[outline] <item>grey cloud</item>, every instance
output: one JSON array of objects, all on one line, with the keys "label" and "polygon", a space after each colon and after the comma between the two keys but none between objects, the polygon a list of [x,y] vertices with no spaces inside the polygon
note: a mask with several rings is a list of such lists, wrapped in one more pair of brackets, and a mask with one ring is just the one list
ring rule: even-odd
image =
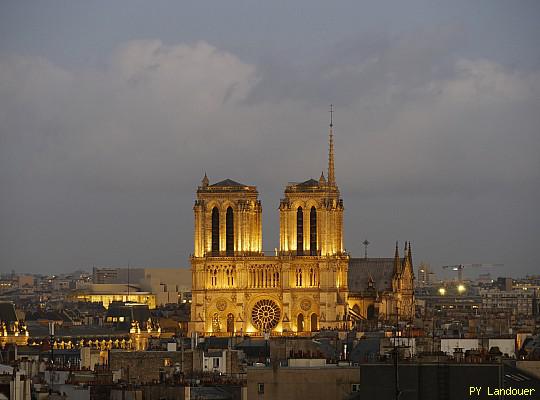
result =
[{"label": "grey cloud", "polygon": [[[129,42],[117,49],[104,68],[65,68],[36,57],[18,57],[0,60],[1,183],[6,190],[2,193],[1,269],[5,271],[18,264],[29,270],[64,269],[96,263],[124,263],[127,258],[140,265],[185,265],[191,247],[192,227],[191,204],[194,190],[205,170],[213,180],[229,177],[259,186],[265,211],[265,247],[270,250],[277,245],[277,202],[285,182],[316,177],[326,168],[328,102],[337,103],[336,128],[337,173],[347,208],[347,247],[354,252],[361,248],[359,238],[371,237],[373,252],[386,254],[395,239],[418,241],[418,253],[438,261],[450,256],[445,245],[450,241],[463,248],[463,257],[485,257],[501,244],[502,236],[514,236],[515,252],[500,252],[500,257],[515,257],[522,270],[530,269],[534,236],[539,232],[534,219],[512,227],[509,221],[522,221],[538,197],[539,168],[538,105],[540,82],[538,71],[510,70],[491,60],[459,57],[444,49],[459,47],[460,34],[449,29],[432,36],[421,32],[396,40],[386,37],[351,39],[314,59],[311,65],[295,66],[275,60],[273,65],[254,65],[207,43],[167,45],[155,40]],[[489,246],[479,239],[481,227],[492,229],[511,228]],[[478,227],[463,235],[454,219],[460,213],[460,223],[479,215]],[[481,204],[487,204],[499,220],[493,223]],[[464,245],[477,237],[477,249]],[[447,231],[439,236],[432,232]]]}]

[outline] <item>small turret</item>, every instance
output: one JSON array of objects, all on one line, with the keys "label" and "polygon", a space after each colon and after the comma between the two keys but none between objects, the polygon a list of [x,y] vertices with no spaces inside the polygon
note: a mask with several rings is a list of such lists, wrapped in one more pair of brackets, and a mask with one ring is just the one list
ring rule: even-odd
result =
[{"label": "small turret", "polygon": [[205,174],[202,180],[202,186],[203,188],[208,187],[209,183],[209,180],[206,173]]},{"label": "small turret", "polygon": [[319,179],[319,186],[321,186],[321,187],[326,185],[326,180],[324,174],[324,172],[321,172],[321,175]]}]

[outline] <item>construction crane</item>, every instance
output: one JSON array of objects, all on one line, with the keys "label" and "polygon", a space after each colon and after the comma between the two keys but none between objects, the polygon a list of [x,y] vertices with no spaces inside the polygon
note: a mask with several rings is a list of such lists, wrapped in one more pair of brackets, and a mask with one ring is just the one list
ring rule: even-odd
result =
[{"label": "construction crane", "polygon": [[474,263],[470,264],[447,265],[441,267],[444,269],[452,269],[453,271],[457,271],[458,275],[458,282],[462,282],[463,273],[463,269],[468,268],[489,267],[500,267],[505,265],[503,264],[490,264]]}]

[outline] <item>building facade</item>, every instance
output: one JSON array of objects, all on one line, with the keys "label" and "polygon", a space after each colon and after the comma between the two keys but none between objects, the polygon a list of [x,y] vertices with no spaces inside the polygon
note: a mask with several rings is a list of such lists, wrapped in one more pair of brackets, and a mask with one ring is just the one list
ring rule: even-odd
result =
[{"label": "building facade", "polygon": [[[211,184],[206,174],[197,190],[194,208],[194,252],[191,258],[192,276],[192,298],[190,331],[208,335],[257,334],[268,333],[302,335],[322,329],[345,329],[350,327],[348,278],[350,257],[344,248],[343,233],[343,202],[335,179],[333,127],[331,122],[329,133],[329,148],[327,179],[322,172],[319,179],[287,184],[279,206],[280,222],[280,236],[279,247],[273,255],[264,255],[262,248],[262,208],[256,187],[239,183],[230,179]],[[412,301],[412,267],[406,254],[390,279],[390,291],[399,291],[401,287],[410,287],[410,297],[405,300]],[[376,294],[368,300],[379,308],[380,297]],[[360,310],[352,318],[366,318],[366,314]],[[362,306],[367,310],[369,306],[365,301]],[[404,284],[403,276],[411,279]]]}]

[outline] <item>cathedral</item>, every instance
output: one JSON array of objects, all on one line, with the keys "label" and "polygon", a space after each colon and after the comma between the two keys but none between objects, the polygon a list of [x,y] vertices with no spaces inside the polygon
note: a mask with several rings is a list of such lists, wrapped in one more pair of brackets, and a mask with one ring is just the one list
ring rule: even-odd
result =
[{"label": "cathedral", "polygon": [[[411,317],[413,300],[412,284],[413,280],[411,249],[410,243],[402,259],[396,251],[394,259],[354,259],[344,250],[343,235],[343,202],[335,179],[333,123],[331,119],[329,134],[329,150],[327,178],[322,173],[318,180],[312,179],[299,183],[288,183],[279,204],[280,224],[280,236],[279,247],[273,255],[264,255],[262,248],[262,207],[256,186],[242,184],[230,179],[211,184],[206,174],[197,190],[195,203],[194,252],[191,258],[192,282],[192,297],[190,331],[210,335],[265,335],[308,335],[321,329],[349,329],[356,320],[384,320],[400,314],[402,319]],[[350,291],[350,282],[354,287],[354,292]]]}]

